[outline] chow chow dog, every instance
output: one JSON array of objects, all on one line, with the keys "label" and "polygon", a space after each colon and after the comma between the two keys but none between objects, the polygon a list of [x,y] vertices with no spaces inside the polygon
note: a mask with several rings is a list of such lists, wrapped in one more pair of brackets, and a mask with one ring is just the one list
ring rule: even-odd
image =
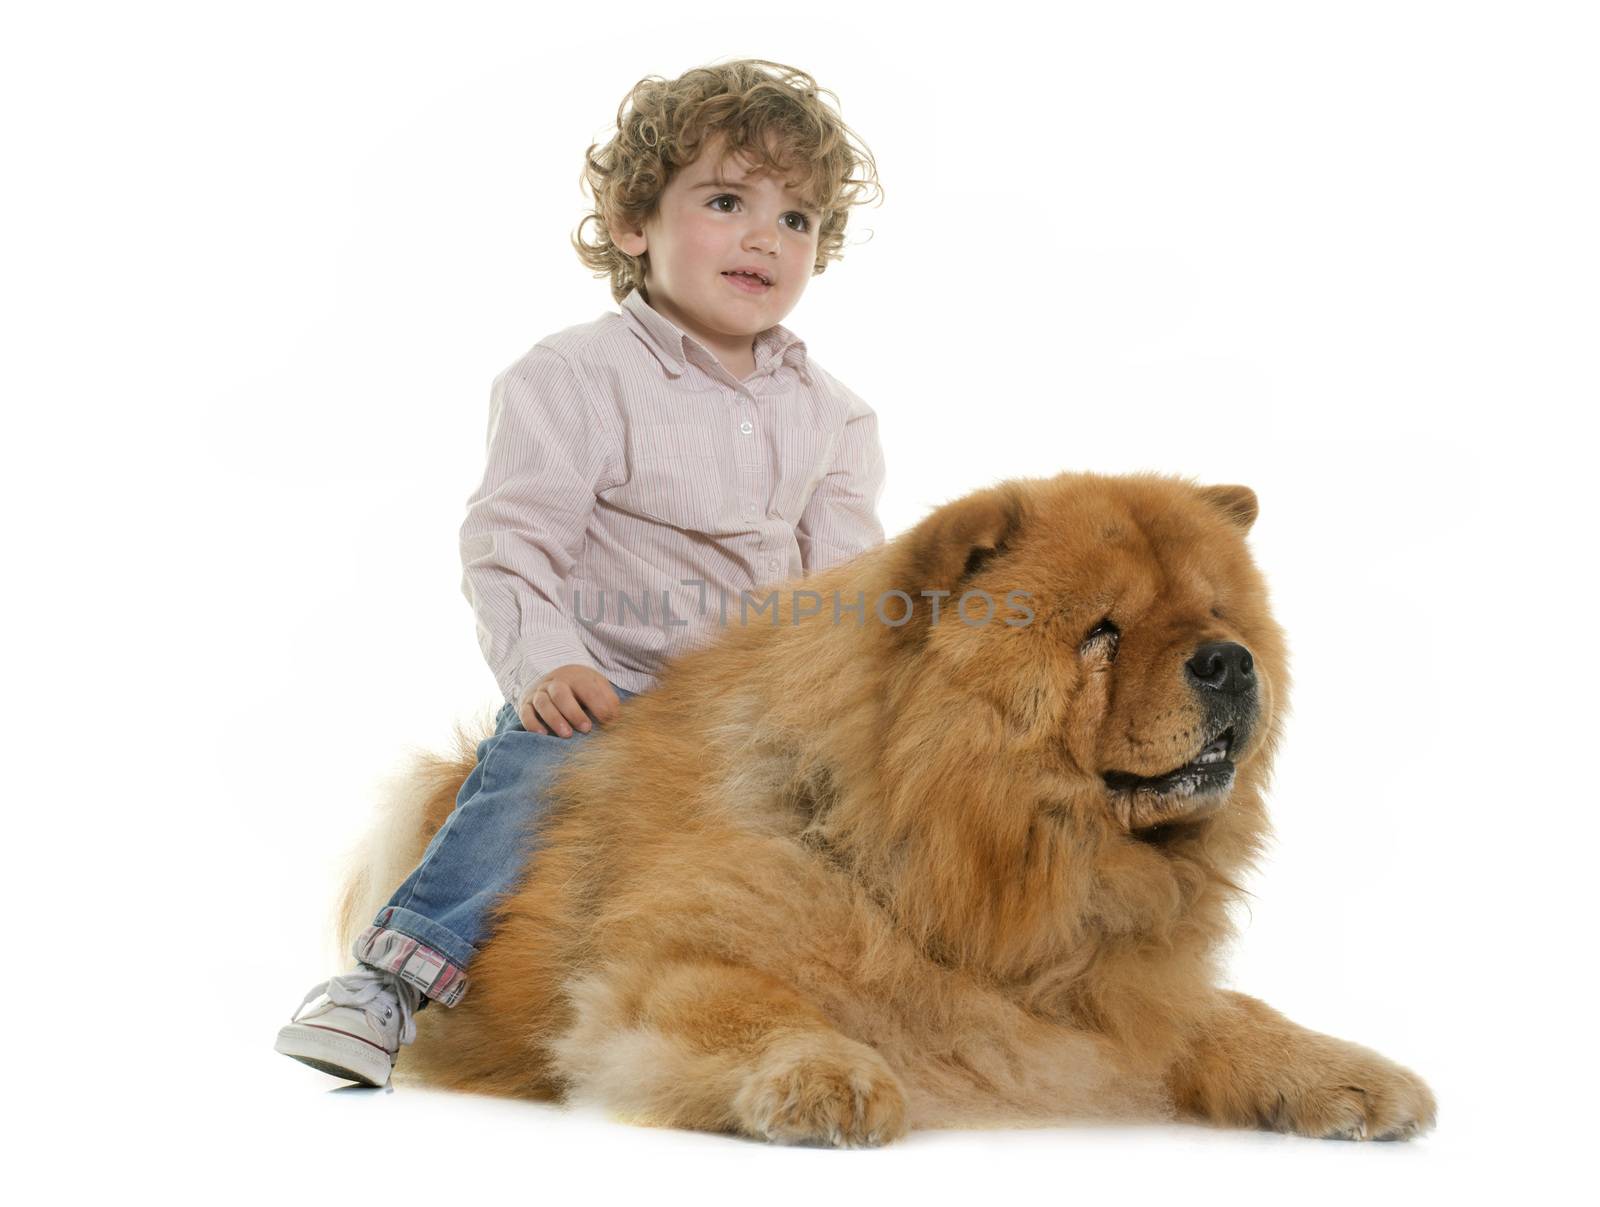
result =
[{"label": "chow chow dog", "polygon": [[[1405,1139],[1432,1126],[1435,1100],[1421,1078],[1370,1050],[1302,1028],[1256,999],[1217,987],[1219,947],[1231,932],[1229,908],[1268,831],[1263,796],[1289,690],[1284,639],[1245,541],[1258,509],[1253,491],[1162,476],[1065,475],[1003,482],[940,507],[899,538],[781,591],[772,607],[676,662],[561,768],[521,888],[505,897],[460,1006],[424,1010],[401,1070],[447,1088],[597,1104],[626,1120],[848,1147],[889,1142],[911,1128],[1174,1117],[1322,1137]],[[345,899],[345,945],[413,865],[452,807],[480,735],[461,735],[457,757],[432,759],[414,770]]]}]

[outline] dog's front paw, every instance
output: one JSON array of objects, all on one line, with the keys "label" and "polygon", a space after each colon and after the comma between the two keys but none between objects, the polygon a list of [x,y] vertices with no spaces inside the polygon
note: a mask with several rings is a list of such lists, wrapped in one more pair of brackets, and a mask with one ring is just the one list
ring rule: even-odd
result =
[{"label": "dog's front paw", "polygon": [[1275,1102],[1267,1105],[1264,1122],[1275,1129],[1318,1138],[1396,1140],[1417,1136],[1433,1127],[1436,1114],[1435,1098],[1424,1081],[1409,1070],[1365,1048],[1335,1040],[1326,1040],[1317,1056],[1285,1071]]},{"label": "dog's front paw", "polygon": [[906,1131],[906,1099],[897,1079],[877,1051],[844,1037],[812,1034],[784,1039],[774,1043],[737,1093],[734,1110],[744,1131],[759,1138],[788,1143],[813,1143],[841,1147],[875,1146],[896,1139]]}]

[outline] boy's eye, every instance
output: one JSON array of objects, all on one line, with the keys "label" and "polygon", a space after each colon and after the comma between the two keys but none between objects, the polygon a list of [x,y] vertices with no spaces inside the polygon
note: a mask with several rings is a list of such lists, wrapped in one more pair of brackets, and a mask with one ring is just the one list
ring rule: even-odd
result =
[{"label": "boy's eye", "polygon": [[[803,233],[809,230],[811,224],[809,218],[804,214],[798,211],[792,211],[784,216],[799,219],[799,225],[791,225],[791,229]],[[709,199],[708,205],[717,206],[721,201],[737,202],[738,198],[734,195],[724,194]],[[723,210],[719,212],[732,212]]]}]

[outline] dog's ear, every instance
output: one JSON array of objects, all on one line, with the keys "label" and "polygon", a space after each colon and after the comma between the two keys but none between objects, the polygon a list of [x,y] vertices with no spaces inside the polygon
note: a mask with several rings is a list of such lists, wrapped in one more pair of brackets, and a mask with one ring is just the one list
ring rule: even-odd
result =
[{"label": "dog's ear", "polygon": [[[897,626],[900,633],[920,639],[931,622],[936,601],[941,623],[956,621],[955,607],[968,582],[984,564],[1006,551],[1007,543],[1018,531],[1024,514],[1021,493],[1012,484],[1006,483],[979,491],[935,510],[903,537],[903,553],[895,561],[895,575],[890,587],[911,597],[912,609],[909,623]],[[896,618],[906,609],[903,599],[884,601],[885,613]],[[948,596],[923,594],[945,592]]]},{"label": "dog's ear", "polygon": [[1200,488],[1201,495],[1209,503],[1218,509],[1233,523],[1247,533],[1260,512],[1257,497],[1249,487],[1241,485],[1218,485]]}]

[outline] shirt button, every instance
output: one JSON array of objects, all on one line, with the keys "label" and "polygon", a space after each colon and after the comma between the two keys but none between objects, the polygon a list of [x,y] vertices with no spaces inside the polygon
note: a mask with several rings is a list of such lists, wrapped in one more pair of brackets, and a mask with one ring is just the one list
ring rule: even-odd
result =
[{"label": "shirt button", "polygon": [[741,423],[739,430],[742,433],[747,435],[753,433],[753,424],[748,420]]}]

